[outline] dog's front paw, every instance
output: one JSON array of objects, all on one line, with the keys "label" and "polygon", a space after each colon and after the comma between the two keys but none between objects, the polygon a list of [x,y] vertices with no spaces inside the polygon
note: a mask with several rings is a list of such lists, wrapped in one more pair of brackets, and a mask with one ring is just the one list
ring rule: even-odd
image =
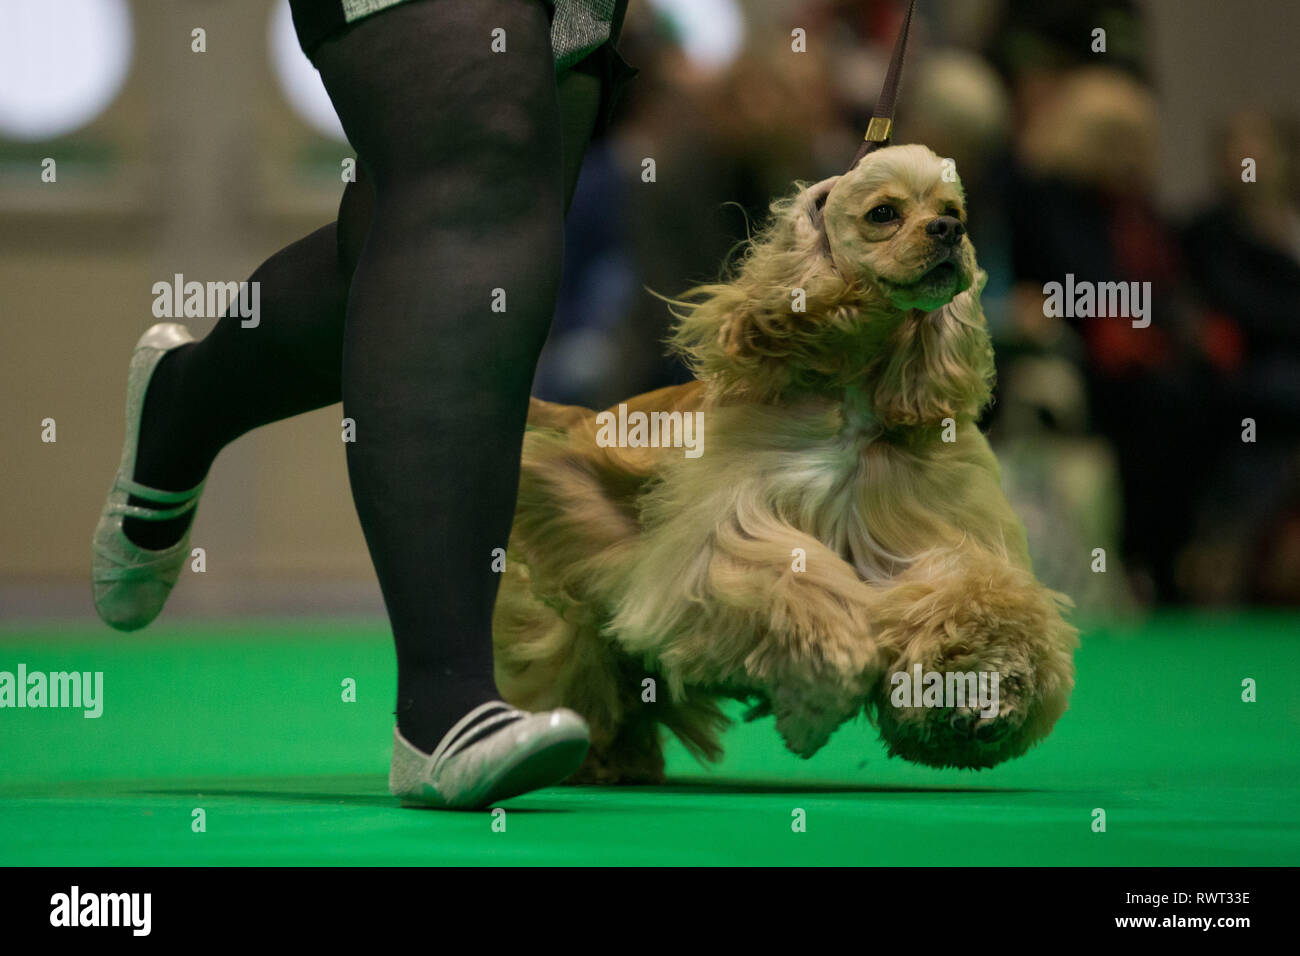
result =
[{"label": "dog's front paw", "polygon": [[1072,652],[1075,630],[1062,620],[1054,596],[1019,570],[990,563],[976,573],[939,581],[926,608],[933,613],[915,618],[898,631],[899,656],[872,691],[870,709],[891,755],[934,767],[987,768],[1019,756],[1048,734],[1066,707],[1073,680]]},{"label": "dog's front paw", "polygon": [[[1016,744],[1034,700],[1034,671],[1025,662],[999,664],[991,672],[979,671],[974,664],[957,667],[939,661],[929,673],[945,681],[942,685],[935,681],[933,699],[928,692],[905,694],[906,702],[899,701],[900,692],[911,688],[891,683],[887,703],[882,686],[877,712],[878,724],[891,755],[930,766],[975,769],[990,767],[1025,749]],[[960,700],[948,699],[948,687],[961,690]],[[915,682],[911,675],[903,674],[903,683]],[[961,678],[948,683],[948,675]],[[959,673],[969,666],[965,676]]]}]

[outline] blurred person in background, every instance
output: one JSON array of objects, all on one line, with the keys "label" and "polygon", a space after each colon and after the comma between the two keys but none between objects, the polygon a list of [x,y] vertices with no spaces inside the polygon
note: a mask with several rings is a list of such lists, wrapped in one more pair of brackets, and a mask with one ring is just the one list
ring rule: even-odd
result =
[{"label": "blurred person in background", "polygon": [[[1123,490],[1123,550],[1140,595],[1158,603],[1180,602],[1191,596],[1177,579],[1178,558],[1189,541],[1204,468],[1188,469],[1185,459],[1192,450],[1201,461],[1223,455],[1230,421],[1214,398],[1233,357],[1222,350],[1215,317],[1198,306],[1175,231],[1154,204],[1158,134],[1157,113],[1153,94],[1134,76],[1108,67],[1081,67],[1065,74],[1049,94],[1038,77],[1031,112],[1024,116],[1017,147],[1022,170],[1012,206],[1015,274],[1024,283],[1017,317],[1024,334],[1046,340],[1059,336],[1065,323],[1073,332],[1081,359],[1094,425],[1115,444]],[[1150,324],[1139,328],[1125,316],[1066,319],[1049,318],[1044,307],[1045,283],[1064,283],[1071,274],[1076,282],[1150,283]]]},{"label": "blurred person in background", "polygon": [[1215,598],[1300,604],[1300,320],[1300,128],[1277,117],[1251,112],[1236,115],[1213,136],[1217,195],[1210,205],[1191,218],[1184,235],[1186,255],[1198,288],[1224,328],[1224,347],[1234,358],[1221,397],[1230,427],[1251,418],[1257,425],[1254,443],[1240,442],[1216,464],[1198,520],[1197,546],[1185,563],[1185,574]]}]

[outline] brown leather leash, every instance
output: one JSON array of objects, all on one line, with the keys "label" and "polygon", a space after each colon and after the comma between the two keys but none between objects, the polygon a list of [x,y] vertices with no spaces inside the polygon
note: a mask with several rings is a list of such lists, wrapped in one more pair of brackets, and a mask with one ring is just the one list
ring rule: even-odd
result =
[{"label": "brown leather leash", "polygon": [[911,0],[895,45],[882,90],[874,109],[865,134],[863,143],[848,168],[853,169],[865,155],[889,144],[892,136],[893,120],[900,81],[901,69],[905,55],[908,35],[916,0]]}]

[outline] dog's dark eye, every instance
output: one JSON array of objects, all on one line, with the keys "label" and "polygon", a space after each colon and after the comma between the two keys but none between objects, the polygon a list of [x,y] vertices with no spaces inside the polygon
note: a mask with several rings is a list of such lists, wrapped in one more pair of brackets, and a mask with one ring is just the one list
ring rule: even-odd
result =
[{"label": "dog's dark eye", "polygon": [[876,223],[887,223],[899,217],[896,211],[891,205],[883,204],[872,209],[866,214],[866,218],[870,221]]}]

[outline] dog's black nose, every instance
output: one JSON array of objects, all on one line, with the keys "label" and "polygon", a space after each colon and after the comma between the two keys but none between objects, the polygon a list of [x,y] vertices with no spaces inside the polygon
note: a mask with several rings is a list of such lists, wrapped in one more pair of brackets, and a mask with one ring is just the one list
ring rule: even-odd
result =
[{"label": "dog's black nose", "polygon": [[961,239],[965,232],[965,228],[958,218],[950,216],[940,216],[930,221],[926,227],[926,233],[934,236],[947,245],[956,245]]}]

